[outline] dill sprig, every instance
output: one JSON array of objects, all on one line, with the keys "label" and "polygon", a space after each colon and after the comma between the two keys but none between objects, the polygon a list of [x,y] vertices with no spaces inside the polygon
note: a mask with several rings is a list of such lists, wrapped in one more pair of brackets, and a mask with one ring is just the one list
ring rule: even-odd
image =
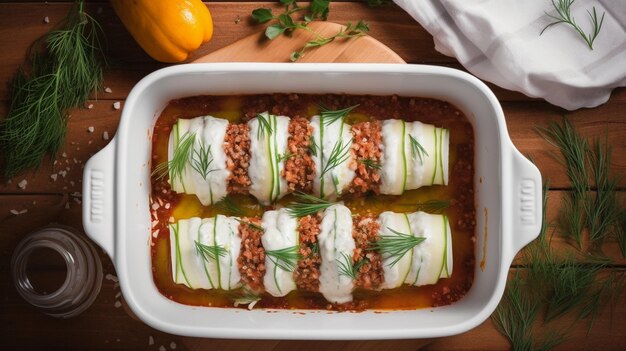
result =
[{"label": "dill sprig", "polygon": [[311,136],[310,141],[309,147],[309,151],[311,155],[316,157],[318,156],[317,152],[318,146],[317,144],[314,136]]},{"label": "dill sprig", "polygon": [[381,235],[376,242],[371,242],[367,250],[378,250],[384,259],[393,258],[393,260],[386,265],[393,266],[402,259],[403,256],[412,249],[426,240],[424,237],[416,237],[411,233],[402,233],[387,226],[388,230],[396,235]]},{"label": "dill sprig", "polygon": [[295,245],[293,246],[276,250],[266,250],[265,253],[270,259],[274,264],[283,270],[288,272],[292,272],[296,269],[298,261],[303,257],[299,252],[299,245]]},{"label": "dill sprig", "polygon": [[587,34],[584,31],[576,22],[571,13],[571,8],[575,0],[551,0],[553,7],[556,12],[556,16],[545,12],[547,16],[555,21],[544,27],[540,34],[541,35],[549,28],[555,25],[563,23],[572,27],[586,43],[590,50],[593,50],[593,44],[601,30],[603,23],[605,14],[604,12],[599,20],[598,17],[595,6],[591,10],[587,10],[587,13],[593,27],[591,32]]},{"label": "dill sprig", "polygon": [[206,181],[209,174],[218,170],[215,168],[210,168],[213,161],[214,161],[211,149],[211,145],[207,146],[203,143],[202,143],[199,150],[194,149],[193,154],[191,160],[191,165],[193,169],[197,171]]},{"label": "dill sprig", "polygon": [[351,256],[347,254],[342,252],[340,257],[336,258],[338,266],[339,275],[347,276],[353,280],[356,280],[358,272],[363,265],[367,262],[367,258],[363,258],[353,263]]},{"label": "dill sprig", "polygon": [[345,162],[350,158],[350,150],[352,143],[353,138],[348,141],[350,142],[344,144],[343,140],[340,136],[336,143],[335,143],[327,160],[323,164],[322,170],[319,177],[322,178],[326,174]]},{"label": "dill sprig", "polygon": [[234,307],[238,307],[240,305],[248,305],[248,309],[252,310],[256,303],[261,300],[261,297],[253,291],[246,287],[242,287],[242,288],[235,292],[229,293],[230,297],[233,301]]},{"label": "dill sprig", "polygon": [[278,162],[285,161],[295,156],[295,154],[289,152],[285,152],[285,153],[277,155],[277,160]]},{"label": "dill sprig", "polygon": [[382,168],[382,165],[374,159],[367,158],[365,159],[360,159],[359,162],[366,166],[368,168],[372,169],[376,169],[378,170]]},{"label": "dill sprig", "polygon": [[228,215],[241,217],[245,215],[244,209],[240,206],[229,196],[224,196],[221,200],[217,202],[214,206],[222,211],[226,212]]},{"label": "dill sprig", "polygon": [[427,152],[424,148],[413,136],[409,134],[409,137],[412,155],[413,158],[419,158],[421,164],[423,165],[423,157],[425,156],[429,156]]},{"label": "dill sprig", "polygon": [[264,138],[265,134],[270,135],[272,134],[272,127],[269,120],[268,120],[270,117],[268,112],[268,119],[262,114],[258,114],[256,117],[258,121],[257,135],[257,139],[261,139]]},{"label": "dill sprig", "polygon": [[[591,148],[586,139],[579,134],[568,120],[564,117],[561,123],[553,122],[546,128],[539,128],[538,131],[546,140],[560,151],[572,189],[563,200],[558,216],[558,223],[561,235],[571,239],[575,242],[579,250],[583,250],[585,235],[587,231],[589,245],[595,253],[601,252],[601,246],[608,237],[615,236],[619,242],[620,228],[620,213],[624,207],[618,200],[616,195],[617,181],[610,175],[612,149],[606,137],[603,144],[598,138]],[[597,191],[590,191],[590,182],[593,178]]]},{"label": "dill sprig", "polygon": [[360,105],[357,104],[343,109],[337,110],[331,110],[327,107],[323,105],[320,105],[320,111],[321,109],[320,118],[320,122],[327,126],[331,125],[337,121],[342,120],[353,110]]},{"label": "dill sprig", "polygon": [[185,133],[178,141],[174,149],[173,155],[171,160],[162,163],[156,166],[152,174],[158,180],[163,179],[168,173],[172,184],[178,179],[181,184],[187,165],[191,160],[193,153],[196,134]]},{"label": "dill sprig", "polygon": [[197,254],[203,258],[206,262],[212,261],[216,262],[220,257],[226,257],[227,251],[224,247],[216,245],[211,245],[211,246],[203,244],[197,241],[194,241]]},{"label": "dill sprig", "polygon": [[334,203],[317,197],[315,196],[300,192],[295,192],[294,195],[297,201],[289,203],[286,208],[288,213],[293,217],[297,218],[302,217],[309,215],[318,213],[320,211],[324,210],[334,204]]},{"label": "dill sprig", "polygon": [[242,224],[246,225],[251,228],[257,230],[264,232],[264,228],[261,226],[252,222],[243,220],[241,219],[235,218],[235,220]]},{"label": "dill sprig", "polygon": [[48,153],[54,158],[62,146],[67,128],[67,110],[84,105],[91,93],[102,87],[104,57],[99,37],[102,33],[100,25],[84,11],[84,0],[74,2],[61,28],[52,31],[36,41],[30,49],[27,63],[28,69],[23,67],[18,70],[12,82],[12,100],[7,114],[0,124],[0,147],[4,158],[3,176],[8,179],[30,168],[37,168]]}]

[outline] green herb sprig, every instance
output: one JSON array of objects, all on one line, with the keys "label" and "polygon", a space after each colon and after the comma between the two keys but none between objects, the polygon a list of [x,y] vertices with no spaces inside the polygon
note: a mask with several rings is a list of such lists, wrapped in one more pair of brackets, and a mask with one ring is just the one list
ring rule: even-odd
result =
[{"label": "green herb sprig", "polygon": [[192,168],[202,176],[204,180],[207,180],[209,174],[219,169],[210,167],[214,160],[213,157],[210,144],[207,148],[204,143],[202,143],[199,150],[194,149],[193,154],[191,158],[191,164]]},{"label": "green herb sprig", "polygon": [[163,179],[168,173],[172,184],[178,179],[182,184],[182,180],[185,173],[187,164],[191,161],[194,151],[194,145],[196,136],[195,133],[185,133],[177,142],[171,160],[158,164],[153,171],[152,175],[157,180]]},{"label": "green herb sprig", "polygon": [[366,166],[367,168],[379,170],[382,169],[382,164],[373,159],[367,158],[364,159],[360,159],[359,162]]},{"label": "green herb sprig", "polygon": [[242,224],[243,224],[253,229],[264,232],[265,231],[263,227],[259,225],[252,222],[236,218],[235,220]]},{"label": "green herb sprig", "polygon": [[340,135],[340,137],[334,145],[328,158],[323,164],[321,172],[319,177],[321,178],[329,172],[348,160],[350,157],[350,151],[353,139],[350,139],[345,145],[343,140]]},{"label": "green herb sprig", "polygon": [[353,263],[351,256],[347,254],[342,252],[340,257],[336,258],[338,266],[339,275],[347,276],[353,280],[356,280],[358,272],[363,265],[369,261],[365,258],[361,259]]},{"label": "green herb sprig", "polygon": [[229,215],[233,216],[242,217],[245,215],[245,210],[239,205],[229,196],[226,196],[223,198],[214,205],[216,208],[224,212]]},{"label": "green herb sprig", "polygon": [[217,262],[219,259],[219,257],[224,257],[227,255],[227,251],[224,247],[216,245],[209,246],[201,243],[197,241],[194,241],[197,254],[203,258],[206,262],[212,261]]},{"label": "green herb sprig", "polygon": [[402,259],[403,256],[412,249],[426,240],[424,237],[416,237],[410,233],[402,233],[387,226],[388,230],[396,235],[381,235],[377,241],[371,242],[367,250],[376,250],[382,255],[384,259],[393,258],[393,260],[386,265],[393,266]]},{"label": "green herb sprig", "polygon": [[320,105],[320,122],[327,126],[328,126],[338,121],[342,121],[350,112],[359,106],[358,104],[356,105],[350,106],[346,108],[337,110],[332,110],[327,107],[323,105]]},{"label": "green herb sprig", "polygon": [[7,180],[28,169],[38,167],[48,153],[54,158],[62,146],[66,132],[68,115],[66,110],[84,105],[90,94],[101,88],[105,61],[99,35],[103,34],[100,25],[84,11],[84,1],[80,0],[74,3],[61,27],[52,31],[34,43],[30,50],[27,65],[30,69],[20,68],[12,82],[12,89],[11,103],[7,114],[0,124],[0,148],[4,160],[3,175]]},{"label": "green herb sprig", "polygon": [[248,309],[252,310],[256,303],[262,299],[258,294],[246,287],[243,287],[237,291],[233,292],[229,294],[234,304],[234,307],[238,307],[240,305],[247,305]]},{"label": "green herb sprig", "polygon": [[590,50],[593,50],[593,44],[600,32],[604,21],[605,14],[604,12],[599,20],[595,5],[591,11],[587,9],[587,13],[593,27],[591,33],[586,33],[576,22],[571,13],[571,8],[575,0],[551,0],[554,10],[556,11],[556,15],[545,12],[547,16],[555,21],[544,27],[540,34],[541,35],[550,27],[563,23],[572,27],[586,43]]},{"label": "green herb sprig", "polygon": [[334,203],[317,197],[315,196],[300,192],[295,192],[294,195],[297,201],[289,203],[286,208],[288,213],[293,217],[298,218],[317,213],[333,205]]},{"label": "green herb sprig", "polygon": [[300,248],[298,244],[284,249],[274,250],[266,250],[265,253],[270,259],[273,263],[284,271],[291,272],[295,271],[298,262],[302,257],[299,251]]},{"label": "green herb sprig", "polygon": [[[290,59],[295,61],[304,56],[306,51],[312,48],[323,46],[337,39],[343,38],[346,39],[359,37],[365,35],[369,30],[368,26],[363,21],[359,21],[356,25],[349,23],[335,34],[329,37],[322,36],[307,26],[312,20],[326,20],[328,17],[330,0],[313,0],[309,6],[300,7],[295,0],[279,0],[285,7],[283,12],[277,15],[274,14],[271,9],[265,8],[259,8],[252,11],[252,18],[258,23],[263,24],[271,21],[275,21],[275,23],[266,27],[265,32],[265,36],[271,40],[276,38],[281,35],[290,35],[297,30],[305,30],[314,34],[316,39],[308,41],[300,50],[292,52]],[[302,21],[294,21],[293,15],[299,13],[303,13]]]},{"label": "green herb sprig", "polygon": [[423,158],[424,156],[428,157],[429,156],[427,152],[424,148],[413,136],[409,134],[409,137],[412,155],[414,159],[419,158],[421,164],[423,165]]}]

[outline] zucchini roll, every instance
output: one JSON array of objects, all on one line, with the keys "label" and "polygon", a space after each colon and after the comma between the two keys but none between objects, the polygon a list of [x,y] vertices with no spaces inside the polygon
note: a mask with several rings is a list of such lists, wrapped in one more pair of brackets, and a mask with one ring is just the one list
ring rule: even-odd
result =
[{"label": "zucchini roll", "polygon": [[296,191],[312,194],[323,199],[334,200],[347,193],[358,195],[373,192],[377,194],[395,195],[424,186],[448,184],[449,152],[449,130],[432,125],[395,119],[361,122],[351,125],[344,121],[347,110],[325,111],[309,120],[300,117],[292,119],[286,116],[278,116],[265,112],[242,124],[230,124],[225,120],[209,116],[178,120],[170,134],[167,172],[172,190],[179,193],[195,194],[204,206],[214,204],[229,193],[251,194],[263,205],[270,205],[289,193]]},{"label": "zucchini roll", "polygon": [[452,247],[450,227],[446,216],[421,212],[407,213],[382,212],[379,216],[353,216],[350,210],[342,204],[329,204],[326,208],[312,215],[298,217],[288,208],[264,212],[262,218],[238,218],[219,215],[208,219],[193,218],[181,220],[170,225],[170,243],[173,281],[195,289],[213,289],[232,290],[244,286],[257,293],[265,292],[279,298],[297,289],[321,293],[328,302],[340,304],[352,301],[354,289],[380,290],[397,288],[405,284],[416,286],[435,284],[442,278],[449,278],[452,273]]}]

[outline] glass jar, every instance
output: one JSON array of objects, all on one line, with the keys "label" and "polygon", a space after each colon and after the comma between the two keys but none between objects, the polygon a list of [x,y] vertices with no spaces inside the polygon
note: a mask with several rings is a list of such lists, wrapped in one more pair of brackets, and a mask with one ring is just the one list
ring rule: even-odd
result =
[{"label": "glass jar", "polygon": [[[25,300],[45,314],[59,318],[69,318],[80,314],[92,304],[100,291],[103,277],[101,262],[97,252],[93,245],[77,234],[73,228],[65,226],[56,225],[42,228],[26,236],[16,247],[13,253],[11,264],[14,284],[18,292]],[[36,290],[29,276],[29,266],[35,255],[39,252],[53,250],[52,254],[58,254],[64,262],[66,270],[65,278],[58,289],[48,293]]]}]

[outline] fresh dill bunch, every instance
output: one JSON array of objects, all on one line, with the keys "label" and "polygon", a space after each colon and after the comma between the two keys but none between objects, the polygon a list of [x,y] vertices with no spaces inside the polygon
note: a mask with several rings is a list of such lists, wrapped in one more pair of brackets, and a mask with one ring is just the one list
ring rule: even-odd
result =
[{"label": "fresh dill bunch", "polygon": [[336,110],[332,110],[327,107],[323,105],[320,105],[320,122],[327,126],[344,119],[350,112],[359,106],[358,104],[342,109]]},{"label": "fresh dill bunch", "polygon": [[101,88],[103,73],[104,58],[99,37],[102,31],[100,25],[84,11],[84,1],[80,0],[74,3],[61,27],[52,31],[34,43],[30,50],[26,67],[20,68],[12,82],[12,99],[7,115],[0,124],[0,148],[4,157],[4,165],[3,176],[8,179],[28,169],[39,167],[47,153],[54,157],[62,146],[67,128],[67,110],[83,105],[91,93]]},{"label": "fresh dill bunch", "polygon": [[575,1],[576,0],[551,0],[553,7],[556,12],[556,16],[545,12],[548,17],[555,21],[544,27],[540,34],[541,35],[550,27],[563,23],[572,27],[586,43],[590,50],[593,50],[593,44],[600,32],[603,24],[605,13],[603,13],[599,20],[595,5],[591,11],[587,9],[587,13],[593,27],[591,32],[587,34],[584,31],[576,22],[571,13],[571,8]]}]

